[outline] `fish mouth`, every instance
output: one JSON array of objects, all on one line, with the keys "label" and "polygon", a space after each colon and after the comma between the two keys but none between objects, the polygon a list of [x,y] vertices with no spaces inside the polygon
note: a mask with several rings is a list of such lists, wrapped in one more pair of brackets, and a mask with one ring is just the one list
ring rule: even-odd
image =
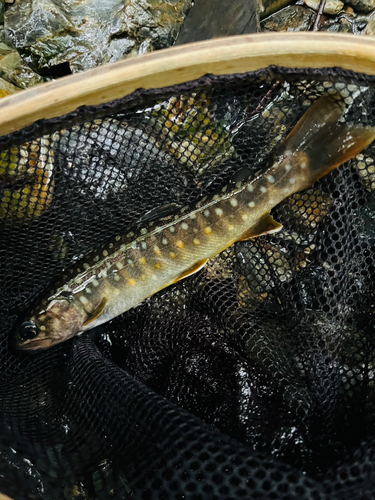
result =
[{"label": "fish mouth", "polygon": [[41,351],[49,348],[54,345],[53,339],[43,338],[37,339],[23,340],[17,331],[16,335],[12,338],[12,346],[18,351]]}]

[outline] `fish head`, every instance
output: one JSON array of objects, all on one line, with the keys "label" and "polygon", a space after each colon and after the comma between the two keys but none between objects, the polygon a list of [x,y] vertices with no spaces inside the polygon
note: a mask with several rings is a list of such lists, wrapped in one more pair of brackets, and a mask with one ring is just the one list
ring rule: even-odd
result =
[{"label": "fish head", "polygon": [[15,347],[20,350],[40,350],[49,348],[66,340],[76,335],[82,331],[82,326],[86,319],[87,313],[68,297],[58,297],[51,300],[43,307],[36,308],[29,313],[24,319],[22,323],[17,327],[15,335]]}]

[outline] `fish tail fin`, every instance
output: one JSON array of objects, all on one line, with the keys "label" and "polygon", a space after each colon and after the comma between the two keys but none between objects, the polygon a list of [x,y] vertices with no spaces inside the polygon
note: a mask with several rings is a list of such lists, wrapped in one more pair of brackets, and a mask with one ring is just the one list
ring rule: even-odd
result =
[{"label": "fish tail fin", "polygon": [[330,96],[324,96],[315,102],[298,122],[281,145],[281,154],[286,157],[291,156],[304,170],[301,184],[298,189],[305,189],[328,173],[355,156],[372,143],[375,138],[375,128],[351,123],[340,123],[340,119],[343,115],[345,107],[342,101],[336,100]]}]

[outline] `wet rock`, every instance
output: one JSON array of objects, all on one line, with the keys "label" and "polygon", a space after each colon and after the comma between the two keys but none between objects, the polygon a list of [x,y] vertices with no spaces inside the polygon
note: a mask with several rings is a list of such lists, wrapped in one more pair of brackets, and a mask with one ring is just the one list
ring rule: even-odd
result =
[{"label": "wet rock", "polygon": [[21,90],[17,87],[16,87],[10,83],[5,80],[1,78],[0,79],[0,98],[5,97],[9,95],[13,94],[19,90]]},{"label": "wet rock", "polygon": [[315,16],[315,12],[302,6],[296,5],[291,5],[273,14],[261,22],[261,27],[262,31],[292,32],[303,31],[308,31],[314,22]]},{"label": "wet rock", "polygon": [[37,71],[43,74],[46,70],[50,76],[54,76],[53,70],[65,63],[68,72],[76,72],[88,69],[104,63],[113,62],[131,56],[170,46],[176,38],[180,27],[191,4],[191,0],[108,0],[104,2],[100,0],[33,0],[33,2],[16,2],[7,9],[4,20],[5,27],[17,49],[28,63]]},{"label": "wet rock", "polygon": [[339,21],[331,24],[327,27],[322,27],[321,26],[320,31],[325,31],[333,33],[353,33],[353,24],[351,24],[348,20],[344,19],[340,19]]},{"label": "wet rock", "polygon": [[367,25],[365,29],[365,34],[368,35],[375,35],[375,13],[372,13],[369,17],[367,23]]},{"label": "wet rock", "polygon": [[365,34],[366,29],[368,21],[368,16],[355,14],[351,7],[345,5],[344,8],[340,13],[333,17],[331,16],[323,16],[320,25],[320,31],[334,32],[343,33],[351,33],[357,35],[361,35]]},{"label": "wet rock", "polygon": [[45,81],[45,79],[33,71],[23,60],[16,50],[3,42],[0,42],[0,77],[1,77],[8,82],[19,88],[24,89],[28,88]]},{"label": "wet rock", "polygon": [[[326,3],[324,9],[324,13],[326,14],[335,15],[339,13],[343,8],[344,7],[344,3],[339,0],[326,0]],[[304,0],[306,5],[316,11],[318,11],[320,3],[320,0]]]},{"label": "wet rock", "polygon": [[368,13],[375,9],[375,0],[345,0],[345,4],[351,6],[357,12],[361,12]]},{"label": "wet rock", "polygon": [[187,17],[184,23],[177,41],[176,45],[218,37],[247,33],[253,33],[259,31],[259,5],[257,0],[196,0]]},{"label": "wet rock", "polygon": [[292,3],[292,0],[259,0],[260,4],[260,18],[263,19],[275,12],[279,11]]}]

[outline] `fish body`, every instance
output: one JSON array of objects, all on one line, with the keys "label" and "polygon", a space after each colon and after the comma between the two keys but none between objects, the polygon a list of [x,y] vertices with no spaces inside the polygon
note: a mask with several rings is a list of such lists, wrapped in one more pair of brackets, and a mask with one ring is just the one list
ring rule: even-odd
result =
[{"label": "fish body", "polygon": [[133,307],[162,289],[199,270],[208,260],[236,242],[280,230],[282,226],[270,217],[270,210],[293,193],[307,188],[321,177],[355,155],[375,139],[375,129],[358,125],[338,123],[344,111],[342,104],[329,97],[323,97],[310,107],[281,145],[270,167],[263,173],[224,187],[220,192],[158,220],[146,220],[133,230],[115,237],[70,268],[59,281],[26,316],[16,333],[16,346],[20,349],[31,350],[48,348],[77,334],[106,322]]}]

